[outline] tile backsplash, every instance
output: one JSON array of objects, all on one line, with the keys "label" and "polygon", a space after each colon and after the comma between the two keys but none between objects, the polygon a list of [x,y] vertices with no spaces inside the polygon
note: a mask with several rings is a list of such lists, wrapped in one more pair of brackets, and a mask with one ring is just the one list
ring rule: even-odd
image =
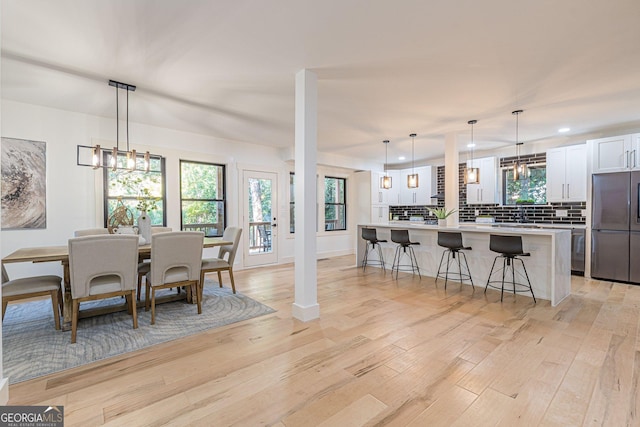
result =
[{"label": "tile backsplash", "polygon": [[[459,222],[474,222],[477,210],[479,215],[489,215],[494,217],[496,222],[515,222],[524,221],[532,223],[571,224],[586,224],[586,217],[582,215],[586,208],[586,202],[549,203],[544,205],[534,205],[504,206],[497,204],[466,205],[466,186],[463,180],[463,176],[465,164],[461,163],[459,167],[459,186],[460,190],[459,199]],[[436,222],[435,216],[429,216],[429,208],[444,207],[444,200],[438,200],[437,204],[420,206],[390,206],[391,215],[401,220],[408,220],[412,216],[423,216],[426,221]],[[545,153],[539,153],[520,157],[529,164],[543,163],[547,160]],[[444,166],[437,166],[437,192],[444,195]],[[500,158],[500,167],[506,167],[513,164],[515,157]],[[562,216],[557,216],[559,212]]]}]

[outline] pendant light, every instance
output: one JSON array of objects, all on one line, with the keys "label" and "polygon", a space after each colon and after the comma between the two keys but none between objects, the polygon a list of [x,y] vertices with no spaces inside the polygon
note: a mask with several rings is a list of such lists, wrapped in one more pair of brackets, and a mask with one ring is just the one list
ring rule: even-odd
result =
[{"label": "pendant light", "polygon": [[407,176],[407,184],[408,188],[417,188],[419,185],[419,181],[418,174],[415,173],[414,164],[414,140],[417,135],[418,134],[413,133],[409,135],[412,139],[412,172],[411,174]]},{"label": "pendant light", "polygon": [[[161,156],[151,155],[147,150],[143,156],[142,168],[138,170],[138,155],[135,149],[130,149],[129,136],[129,92],[136,91],[136,86],[120,82],[113,80],[109,80],[108,85],[116,88],[116,146],[109,150],[105,150],[98,144],[92,147],[82,145],[78,145],[77,150],[77,164],[80,166],[90,166],[94,169],[104,168],[108,168],[115,172],[119,169],[125,169],[131,171],[139,171],[150,172],[151,168],[151,159],[161,159]],[[119,147],[119,125],[120,121],[119,114],[119,93],[120,89],[126,90],[126,151],[121,151]],[[119,157],[125,157],[126,161],[123,167],[119,167],[118,160]],[[102,163],[103,153],[108,153],[107,157],[106,164]],[[87,159],[87,155],[91,156]]]},{"label": "pendant light", "polygon": [[470,164],[466,168],[464,176],[464,184],[479,184],[479,168],[474,167],[474,150],[475,144],[474,140],[473,127],[477,120],[471,120],[467,123],[471,125],[471,141],[468,145],[471,149],[471,157]]},{"label": "pendant light", "polygon": [[513,180],[520,180],[527,179],[529,175],[529,171],[526,163],[521,162],[520,155],[520,146],[524,144],[519,141],[519,122],[518,117],[524,110],[516,110],[511,113],[516,116],[516,161],[513,167]]},{"label": "pendant light", "polygon": [[385,145],[385,160],[384,169],[385,175],[381,178],[380,187],[384,189],[388,189],[392,188],[392,177],[388,174],[387,170],[388,152],[388,145],[390,141],[388,140],[384,140],[383,142]]}]

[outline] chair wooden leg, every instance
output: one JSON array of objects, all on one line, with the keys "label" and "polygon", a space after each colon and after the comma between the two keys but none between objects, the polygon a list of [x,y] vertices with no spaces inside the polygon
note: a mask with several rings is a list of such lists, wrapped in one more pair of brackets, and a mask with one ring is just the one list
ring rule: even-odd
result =
[{"label": "chair wooden leg", "polygon": [[201,293],[200,289],[201,285],[200,282],[198,282],[193,285],[192,284],[193,290],[192,292],[195,296],[198,310],[198,314],[202,314],[202,310],[201,297],[200,298]]},{"label": "chair wooden leg", "polygon": [[125,297],[126,302],[127,306],[127,313],[131,315],[132,313],[132,305],[136,305],[135,304],[133,301],[135,301],[135,297],[134,299],[132,302],[131,298],[131,294],[126,294]]},{"label": "chair wooden leg", "polygon": [[149,311],[150,295],[151,295],[150,290],[151,287],[149,282],[146,283],[145,306],[145,311]]},{"label": "chair wooden leg", "polygon": [[201,270],[200,279],[198,288],[199,296],[199,301],[202,302],[203,298],[203,292],[205,276],[205,271]]},{"label": "chair wooden leg", "polygon": [[59,313],[60,317],[64,317],[64,299],[63,295],[62,288],[59,288],[57,292],[58,298],[59,309]]},{"label": "chair wooden leg", "polygon": [[73,300],[72,307],[72,326],[71,343],[76,343],[77,329],[78,320],[79,304],[80,304],[78,300]]},{"label": "chair wooden leg", "polygon": [[223,287],[222,280],[221,272],[219,269],[217,272],[218,280],[220,289],[221,288]]},{"label": "chair wooden leg", "polygon": [[152,325],[155,324],[155,288],[152,288],[151,291],[151,323]]},{"label": "chair wooden leg", "polygon": [[2,321],[4,318],[5,314],[8,303],[8,301],[3,298],[2,303]]},{"label": "chair wooden leg", "polygon": [[138,328],[137,309],[137,305],[135,301],[135,297],[133,289],[130,295],[128,299],[129,299],[131,307],[132,314],[133,320],[133,329],[137,329]]},{"label": "chair wooden leg", "polygon": [[232,268],[230,266],[229,271],[230,279],[232,287],[233,294],[236,294],[235,284],[233,274]]},{"label": "chair wooden leg", "polygon": [[137,291],[137,301],[140,301],[141,299],[140,293],[141,295],[142,277],[144,275],[138,274]]},{"label": "chair wooden leg", "polygon": [[55,328],[56,330],[60,330],[60,318],[58,313],[59,311],[58,292],[56,289],[55,291],[51,291],[51,296],[52,308],[54,320]]}]

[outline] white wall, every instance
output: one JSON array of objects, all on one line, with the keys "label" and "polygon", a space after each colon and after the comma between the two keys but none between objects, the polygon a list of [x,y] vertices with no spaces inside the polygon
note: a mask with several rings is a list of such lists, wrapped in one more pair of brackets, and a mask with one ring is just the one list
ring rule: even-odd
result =
[{"label": "white wall", "polygon": [[[101,171],[76,165],[76,145],[92,145],[99,141],[104,147],[115,146],[115,120],[10,101],[2,100],[2,136],[16,138],[43,141],[47,142],[47,228],[43,230],[3,230],[1,242],[2,257],[21,247],[64,245],[76,229],[103,227]],[[283,161],[281,151],[260,145],[232,142],[203,135],[134,123],[130,123],[130,146],[140,152],[148,149],[153,153],[165,156],[167,167],[167,225],[177,230],[180,226],[179,197],[179,159],[222,163],[227,165],[227,212],[229,225],[240,225],[242,213],[239,209],[239,165],[262,165],[265,169],[278,171],[280,193],[278,206],[281,228],[278,244],[280,263],[293,260],[293,241],[288,232],[289,176],[291,165]],[[354,252],[354,229],[347,232],[319,233],[318,249],[319,257]],[[61,266],[56,263],[12,264],[6,267],[11,277],[39,274],[62,274]],[[349,171],[333,171],[332,176],[349,176]]]}]

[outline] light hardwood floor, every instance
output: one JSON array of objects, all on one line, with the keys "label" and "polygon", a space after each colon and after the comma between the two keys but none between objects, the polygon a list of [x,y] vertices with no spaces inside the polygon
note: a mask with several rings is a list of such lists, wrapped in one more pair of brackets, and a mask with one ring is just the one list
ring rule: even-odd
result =
[{"label": "light hardwood floor", "polygon": [[290,317],[293,294],[293,265],[236,271],[237,290],[276,309],[275,313],[10,387],[10,404],[65,405],[65,426],[225,425],[322,426],[515,426],[640,425],[638,412],[640,287],[573,277],[572,296],[557,307],[520,295],[507,295],[501,304],[498,292],[475,289],[450,282],[445,292],[442,281],[402,274],[397,281],[377,268],[356,269],[353,255],[318,261],[318,296],[322,318],[304,324]]}]

